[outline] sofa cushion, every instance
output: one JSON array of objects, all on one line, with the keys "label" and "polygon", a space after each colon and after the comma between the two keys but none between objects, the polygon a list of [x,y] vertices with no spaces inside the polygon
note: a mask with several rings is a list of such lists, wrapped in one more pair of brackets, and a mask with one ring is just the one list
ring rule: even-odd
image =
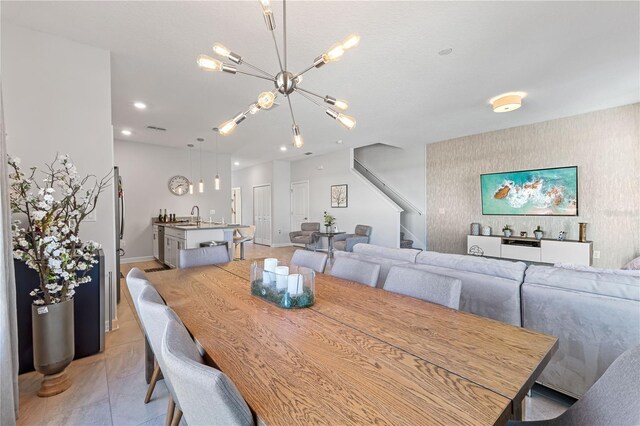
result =
[{"label": "sofa cushion", "polygon": [[638,301],[640,300],[640,275],[624,275],[616,273],[603,272],[594,268],[590,270],[575,270],[546,266],[532,265],[527,268],[525,282],[539,285],[595,294],[603,296],[608,296]]},{"label": "sofa cushion", "polygon": [[627,263],[623,268],[625,270],[640,270],[640,256],[639,256]]},{"label": "sofa cushion", "polygon": [[371,256],[403,261],[412,263],[416,263],[416,256],[422,251],[414,249],[403,249],[391,248],[369,244],[360,243],[354,246],[353,251],[355,253]]},{"label": "sofa cushion", "polygon": [[522,283],[527,265],[523,262],[516,262],[475,256],[441,253],[430,251],[425,251],[417,255],[416,259],[416,263],[471,272],[513,280]]},{"label": "sofa cushion", "polygon": [[462,283],[460,303],[460,310],[481,316],[517,326],[521,326],[521,315],[520,282],[508,279],[462,270],[458,270],[436,266],[420,264],[410,264],[406,267],[423,270],[437,274],[460,279]]},{"label": "sofa cushion", "polygon": [[[377,285],[375,286],[378,288],[383,288],[386,279],[391,267],[398,265],[411,265],[411,263],[405,261],[390,259],[382,257],[364,255],[360,253],[341,251],[334,252],[335,257],[343,256],[373,263],[380,265],[380,271]],[[361,246],[365,244],[357,244],[354,249]]]}]

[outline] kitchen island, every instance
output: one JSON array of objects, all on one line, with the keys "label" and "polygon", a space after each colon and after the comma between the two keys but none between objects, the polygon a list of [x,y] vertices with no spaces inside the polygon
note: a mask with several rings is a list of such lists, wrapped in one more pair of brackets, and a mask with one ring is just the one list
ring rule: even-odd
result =
[{"label": "kitchen island", "polygon": [[186,222],[164,223],[153,221],[153,231],[154,257],[166,265],[172,268],[179,268],[179,249],[199,248],[201,243],[213,241],[222,242],[226,242],[229,254],[229,258],[233,260],[233,235],[236,228],[246,228],[248,225],[232,224],[222,224],[202,222],[198,225],[193,223]]}]

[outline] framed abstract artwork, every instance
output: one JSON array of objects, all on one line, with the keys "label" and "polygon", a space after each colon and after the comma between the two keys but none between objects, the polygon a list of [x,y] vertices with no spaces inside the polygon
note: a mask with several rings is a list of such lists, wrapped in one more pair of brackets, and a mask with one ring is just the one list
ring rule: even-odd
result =
[{"label": "framed abstract artwork", "polygon": [[342,184],[338,185],[331,185],[331,208],[344,208],[348,207],[348,184]]},{"label": "framed abstract artwork", "polygon": [[482,215],[521,215],[578,216],[578,173],[577,166],[494,173],[481,175]]}]

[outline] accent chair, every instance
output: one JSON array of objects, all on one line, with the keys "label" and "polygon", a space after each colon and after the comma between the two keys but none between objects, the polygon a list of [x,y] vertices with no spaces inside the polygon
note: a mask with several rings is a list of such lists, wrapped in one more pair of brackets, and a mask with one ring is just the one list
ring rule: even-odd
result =
[{"label": "accent chair", "polygon": [[333,239],[333,246],[335,250],[343,251],[352,252],[355,245],[359,243],[369,243],[370,237],[372,230],[372,226],[362,225],[357,225],[353,234],[340,234],[336,235]]},{"label": "accent chair", "polygon": [[312,246],[315,252],[317,248],[319,237],[318,233],[320,230],[320,223],[314,222],[310,222],[306,223],[301,223],[301,231],[294,231],[289,234],[291,243],[296,244],[304,244],[305,248],[308,249]]}]

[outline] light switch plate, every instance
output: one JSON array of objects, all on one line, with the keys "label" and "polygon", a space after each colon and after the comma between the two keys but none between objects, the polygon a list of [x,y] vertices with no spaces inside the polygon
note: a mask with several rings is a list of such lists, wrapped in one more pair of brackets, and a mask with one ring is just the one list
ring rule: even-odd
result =
[{"label": "light switch plate", "polygon": [[600,257],[600,251],[596,251],[598,250],[594,251],[593,252],[593,258],[595,259],[599,259]]},{"label": "light switch plate", "polygon": [[211,215],[215,215],[215,210],[210,210],[209,214]]}]

